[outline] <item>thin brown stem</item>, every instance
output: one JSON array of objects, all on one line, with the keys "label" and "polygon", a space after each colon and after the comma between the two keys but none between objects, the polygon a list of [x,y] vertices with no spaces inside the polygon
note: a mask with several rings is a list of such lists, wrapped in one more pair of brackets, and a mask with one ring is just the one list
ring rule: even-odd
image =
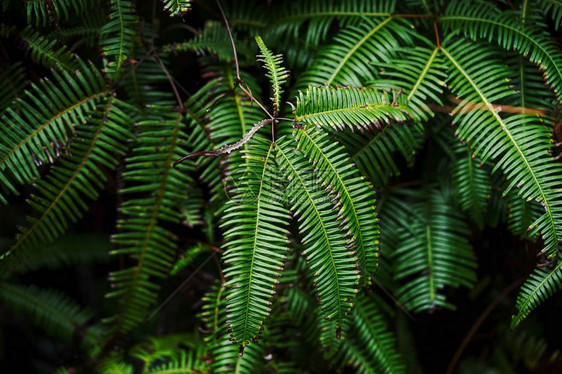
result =
[{"label": "thin brown stem", "polygon": [[180,111],[182,112],[184,111],[184,107],[183,102],[180,96],[173,78],[172,77],[163,63],[159,57],[158,53],[154,50],[153,52],[153,56],[157,61],[166,75],[173,90],[177,101],[180,107]]},{"label": "thin brown stem", "polygon": [[471,340],[474,335],[478,330],[482,324],[494,309],[498,305],[500,301],[506,297],[522,283],[523,279],[524,278],[520,278],[512,283],[497,296],[487,307],[473,324],[467,333],[454,355],[452,359],[447,368],[446,374],[451,374],[455,368],[458,361],[460,359],[463,352]]},{"label": "thin brown stem", "polygon": [[438,30],[436,20],[435,22],[435,18],[433,21],[434,29],[435,33],[436,41],[437,48],[440,48],[440,42]]}]

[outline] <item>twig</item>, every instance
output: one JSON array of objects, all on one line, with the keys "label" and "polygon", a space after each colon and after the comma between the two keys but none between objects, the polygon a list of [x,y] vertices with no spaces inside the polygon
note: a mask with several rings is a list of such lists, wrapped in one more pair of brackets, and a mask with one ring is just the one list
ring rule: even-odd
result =
[{"label": "twig", "polygon": [[446,374],[451,374],[453,371],[464,350],[471,340],[474,335],[478,330],[482,324],[493,310],[497,306],[501,300],[511,293],[512,291],[518,287],[523,280],[523,278],[520,278],[512,283],[497,296],[487,307],[473,324],[467,333],[454,355],[452,359],[447,368]]},{"label": "twig", "polygon": [[159,57],[158,53],[154,50],[153,52],[153,56],[157,61],[166,75],[174,92],[176,99],[177,100],[180,107],[180,111],[182,112],[184,111],[184,107],[183,102],[180,96],[173,78],[169,73],[167,69]]}]

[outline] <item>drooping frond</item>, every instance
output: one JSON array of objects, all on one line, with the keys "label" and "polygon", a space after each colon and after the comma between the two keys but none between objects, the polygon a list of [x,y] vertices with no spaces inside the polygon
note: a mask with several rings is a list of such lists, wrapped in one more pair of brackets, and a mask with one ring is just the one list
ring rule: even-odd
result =
[{"label": "drooping frond", "polygon": [[476,263],[467,239],[469,230],[458,211],[446,203],[439,190],[433,189],[428,193],[403,190],[401,196],[387,203],[383,212],[383,219],[395,219],[399,227],[398,240],[394,249],[395,265],[394,273],[397,280],[401,282],[396,294],[398,301],[408,309],[417,312],[434,309],[440,307],[454,309],[453,305],[445,299],[444,287],[472,286],[476,279]]},{"label": "drooping frond", "polygon": [[100,43],[104,55],[107,60],[105,63],[105,72],[112,80],[118,80],[122,73],[126,61],[130,56],[133,50],[136,40],[137,34],[136,26],[139,19],[135,12],[134,7],[132,2],[127,0],[111,0],[111,11],[107,22],[100,30]]},{"label": "drooping frond", "polygon": [[380,128],[392,121],[400,122],[408,119],[408,112],[402,95],[397,91],[388,92],[367,88],[341,87],[336,88],[327,86],[321,87],[309,86],[305,93],[300,93],[297,99],[297,104],[294,116],[295,122],[315,125],[320,128],[327,127],[340,131],[347,127],[352,130],[357,129],[361,131],[370,130],[374,127]]},{"label": "drooping frond", "polygon": [[359,295],[356,300],[356,304],[351,317],[353,322],[349,327],[349,331],[345,340],[339,353],[340,359],[350,362],[356,367],[359,373],[405,373],[405,369],[402,356],[398,353],[396,345],[396,339],[391,331],[388,330],[386,321],[380,310],[377,306],[377,300],[365,295]]},{"label": "drooping frond", "polygon": [[366,81],[375,79],[376,75],[373,63],[380,62],[388,62],[398,47],[403,44],[410,44],[409,26],[405,20],[389,17],[364,18],[358,25],[350,25],[339,32],[332,43],[322,49],[312,65],[302,74],[296,87],[304,87],[308,84],[323,85],[346,85],[363,86]]},{"label": "drooping frond", "polygon": [[540,203],[534,200],[526,200],[517,195],[517,192],[512,190],[507,194],[506,198],[508,206],[508,227],[513,234],[525,238],[530,237],[530,239],[536,239],[530,235],[530,227],[535,222],[544,214],[544,210]]},{"label": "drooping frond", "polygon": [[266,75],[269,79],[273,92],[273,105],[275,116],[279,111],[281,96],[283,92],[282,86],[286,83],[288,76],[288,71],[281,65],[283,61],[282,55],[274,55],[266,46],[260,36],[256,36],[256,41],[260,50],[261,54],[256,57],[260,58],[258,60],[264,62],[264,67],[268,72]]},{"label": "drooping frond", "polygon": [[298,218],[300,230],[304,236],[302,240],[305,247],[302,255],[306,257],[310,270],[314,273],[320,304],[328,320],[333,320],[338,328],[342,326],[348,313],[352,307],[360,277],[357,260],[351,250],[350,239],[351,233],[342,234],[340,230],[344,224],[342,218],[338,219],[337,212],[333,210],[333,206],[338,204],[339,197],[327,197],[321,187],[315,183],[314,172],[308,161],[300,152],[293,149],[291,138],[284,138],[278,141],[278,155],[283,177],[290,181],[286,189],[292,214]]},{"label": "drooping frond", "polygon": [[443,91],[444,77],[442,56],[439,55],[439,48],[431,48],[424,46],[415,46],[401,50],[398,55],[398,58],[394,59],[389,63],[380,63],[376,65],[384,68],[379,74],[380,79],[368,83],[367,86],[382,89],[401,89],[406,97],[408,105],[410,109],[410,115],[417,121],[425,120],[434,115],[428,105],[432,102],[442,106],[440,95]]},{"label": "drooping frond", "polygon": [[[461,39],[442,50],[450,62],[450,74],[449,83],[453,91],[462,101],[455,110],[458,126],[457,133],[459,138],[469,142],[477,155],[485,162],[489,159],[497,161],[494,170],[501,168],[508,179],[507,192],[517,185],[519,195],[525,200],[538,200],[543,206],[546,212],[533,224],[535,232],[540,232],[545,242],[544,252],[551,258],[558,256],[558,246],[562,236],[562,201],[559,190],[562,185],[562,167],[555,163],[549,153],[551,142],[549,130],[536,115],[514,114],[506,117],[499,114],[501,107],[493,107],[495,103],[515,93],[505,86],[505,69],[496,59],[494,52],[481,48],[477,45],[467,46],[465,41]],[[483,105],[480,109],[470,110],[470,104],[475,102]]]},{"label": "drooping frond", "polygon": [[184,15],[190,10],[191,6],[191,0],[162,0],[163,4],[165,10],[169,12],[171,16],[178,16],[182,17]]},{"label": "drooping frond", "polygon": [[472,152],[466,145],[458,144],[455,148],[455,152],[459,157],[450,165],[451,177],[456,197],[462,210],[469,215],[482,229],[484,225],[484,216],[488,206],[487,201],[490,196],[491,188],[491,183],[489,177],[489,171],[483,169],[479,159],[472,156]]},{"label": "drooping frond", "polygon": [[378,220],[376,216],[374,204],[374,194],[370,186],[351,163],[349,157],[343,148],[338,143],[331,141],[328,134],[319,132],[314,128],[305,131],[301,129],[296,131],[297,147],[314,166],[318,180],[323,187],[327,188],[331,196],[339,201],[334,208],[338,210],[338,219],[343,219],[342,230],[351,233],[352,247],[358,251],[359,263],[364,280],[364,284],[369,283],[369,279],[373,276],[378,264],[378,251],[379,235]]},{"label": "drooping frond", "polygon": [[265,361],[264,357],[265,353],[265,349],[262,344],[254,343],[245,345],[242,356],[238,345],[233,343],[232,339],[227,331],[226,320],[226,304],[231,290],[226,288],[224,285],[220,286],[214,285],[212,290],[203,297],[203,310],[200,314],[199,317],[210,332],[208,336],[204,338],[212,360],[210,367],[213,373],[225,374],[234,372],[247,374],[254,373],[258,374],[264,372]]},{"label": "drooping frond", "polygon": [[[0,181],[4,192],[18,193],[16,185],[28,183],[38,175],[37,166],[52,162],[59,157],[61,150],[69,140],[71,135],[75,130],[75,126],[85,123],[88,119],[89,113],[100,103],[112,94],[106,87],[102,76],[96,68],[81,63],[81,71],[72,75],[67,72],[53,72],[54,81],[45,80],[25,93],[22,99],[17,99],[11,107],[7,108],[0,119],[3,126],[4,136],[0,137]],[[0,201],[6,200],[0,193]]]},{"label": "drooping frond", "polygon": [[22,93],[24,86],[24,76],[22,67],[20,63],[14,63],[5,69],[0,65],[0,82],[6,82],[0,88],[0,113],[13,101]]},{"label": "drooping frond", "polygon": [[34,324],[44,329],[51,335],[68,342],[72,342],[74,338],[85,335],[87,331],[86,323],[92,318],[93,314],[90,310],[81,307],[67,296],[60,292],[50,289],[40,289],[34,286],[23,286],[4,282],[0,284],[0,299],[5,307],[10,309],[18,316],[22,318],[33,320]]},{"label": "drooping frond", "polygon": [[317,45],[326,38],[332,25],[337,22],[340,26],[345,26],[349,24],[356,24],[362,21],[366,18],[381,17],[388,17],[394,12],[395,4],[394,0],[377,1],[373,0],[356,2],[330,2],[319,0],[312,1],[289,2],[283,7],[279,16],[275,18],[273,24],[268,32],[274,33],[276,35],[285,34],[290,40],[301,39],[305,39],[305,47],[311,45]]},{"label": "drooping frond", "polygon": [[236,341],[243,347],[258,335],[263,328],[264,320],[269,316],[271,301],[276,283],[285,262],[288,243],[287,228],[289,217],[288,211],[282,206],[281,196],[279,196],[280,187],[276,171],[275,154],[275,144],[257,139],[253,139],[249,151],[243,156],[247,162],[234,171],[242,177],[232,190],[234,195],[223,217],[223,225],[229,228],[224,234],[226,250],[222,257],[226,265],[223,273],[228,279],[226,285],[231,289],[227,306],[227,320]]},{"label": "drooping frond", "polygon": [[175,236],[163,223],[179,223],[182,215],[177,208],[180,202],[186,197],[185,187],[193,182],[186,172],[193,170],[193,163],[185,162],[181,171],[172,168],[172,162],[187,152],[187,130],[180,114],[170,114],[171,107],[154,108],[153,117],[138,123],[138,146],[125,158],[126,170],[123,175],[126,186],[121,192],[124,196],[132,196],[122,204],[121,209],[124,218],[118,222],[119,232],[113,238],[116,248],[111,254],[131,256],[135,262],[132,266],[111,273],[110,278],[114,288],[107,297],[119,297],[117,313],[106,321],[111,325],[107,334],[126,333],[143,321],[150,307],[155,303],[159,287],[157,281],[167,276],[173,264],[176,247]]},{"label": "drooping frond", "polygon": [[50,40],[44,37],[29,26],[19,34],[31,51],[30,56],[34,61],[43,65],[46,67],[52,67],[65,70],[73,73],[79,67],[79,60],[69,52],[64,45],[56,50],[55,47],[57,43],[56,40]]},{"label": "drooping frond", "polygon": [[528,315],[550,296],[562,289],[562,261],[558,261],[553,268],[545,267],[537,267],[525,282],[521,289],[516,302],[517,314],[512,317],[511,325],[513,329],[520,324]]},{"label": "drooping frond", "polygon": [[85,201],[96,200],[106,178],[101,168],[113,169],[117,162],[116,156],[125,154],[127,147],[127,141],[132,136],[130,129],[132,125],[129,116],[122,111],[114,98],[110,97],[105,103],[100,104],[87,123],[80,126],[68,149],[71,155],[63,154],[46,178],[39,179],[35,183],[36,192],[29,201],[29,205],[37,211],[37,215],[28,216],[28,225],[21,226],[15,242],[4,256],[8,256],[7,262],[12,265],[21,261],[26,256],[26,252],[44,243],[50,243],[66,232],[70,221],[75,223],[88,207]]},{"label": "drooping frond", "polygon": [[71,15],[81,14],[99,5],[100,1],[98,0],[27,0],[25,3],[26,6],[27,20],[31,25],[33,19],[35,19],[35,26],[46,26],[49,22],[53,22],[57,24],[62,20],[68,20]]},{"label": "drooping frond", "polygon": [[[218,57],[219,60],[227,62],[233,61],[233,52],[231,43],[227,31],[223,25],[217,22],[207,22],[203,30],[191,40],[179,43],[168,44],[163,47],[164,52],[170,52],[175,53],[192,51],[200,55],[210,54]],[[244,60],[251,52],[245,48],[245,44],[236,46],[239,58]]]},{"label": "drooping frond", "polygon": [[422,146],[424,127],[420,122],[406,123],[396,122],[379,130],[376,129],[371,132],[360,134],[355,134],[345,131],[337,133],[337,138],[344,146],[350,155],[351,161],[356,164],[362,175],[368,177],[375,187],[380,187],[386,185],[391,176],[396,176],[400,174],[400,170],[397,164],[398,160],[396,154],[400,153],[409,164],[413,162],[416,151]]},{"label": "drooping frond", "polygon": [[438,21],[444,24],[446,30],[463,33],[473,40],[484,39],[497,42],[499,46],[509,51],[515,50],[522,55],[526,57],[533,63],[539,65],[539,70],[544,72],[543,77],[545,81],[552,89],[559,100],[562,98],[562,52],[553,39],[548,36],[544,31],[528,23],[523,24],[520,19],[509,12],[500,12],[498,8],[483,2],[478,2],[467,4],[467,2],[450,2],[448,7],[443,16],[439,17]]}]

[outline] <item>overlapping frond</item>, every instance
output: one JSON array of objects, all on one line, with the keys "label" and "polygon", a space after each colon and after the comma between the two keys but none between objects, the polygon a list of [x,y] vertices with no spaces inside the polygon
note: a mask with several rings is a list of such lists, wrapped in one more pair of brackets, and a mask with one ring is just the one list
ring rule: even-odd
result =
[{"label": "overlapping frond", "polygon": [[231,290],[227,306],[227,320],[236,341],[243,346],[256,337],[263,328],[263,322],[269,316],[271,301],[276,283],[287,257],[286,253],[288,249],[287,228],[289,217],[288,211],[282,206],[282,196],[278,195],[280,190],[275,159],[275,144],[253,138],[249,151],[244,156],[246,162],[234,171],[242,177],[233,188],[232,199],[223,217],[223,225],[229,228],[224,234],[226,250],[222,257],[227,266],[224,270],[224,274],[228,278],[227,285]]},{"label": "overlapping frond", "polygon": [[257,56],[259,61],[264,62],[264,67],[267,71],[266,75],[269,79],[273,93],[273,105],[275,114],[279,113],[279,108],[281,97],[283,90],[282,86],[285,84],[288,78],[288,71],[281,65],[283,61],[282,55],[274,55],[267,47],[260,36],[256,36],[256,41],[260,50],[261,54]]},{"label": "overlapping frond", "polygon": [[378,251],[379,235],[378,220],[376,216],[374,204],[374,192],[363,177],[359,175],[342,146],[335,142],[331,141],[329,135],[319,132],[314,128],[307,130],[300,129],[296,131],[297,146],[315,167],[318,182],[329,191],[331,196],[337,199],[337,204],[333,207],[338,210],[338,219],[343,219],[343,230],[351,233],[352,247],[358,251],[359,264],[364,278],[363,284],[367,284],[378,266]]},{"label": "overlapping frond", "polygon": [[455,153],[459,156],[451,165],[451,177],[455,192],[456,197],[462,210],[466,213],[482,228],[485,222],[484,218],[488,205],[488,200],[492,188],[489,176],[489,171],[485,170],[480,163],[479,159],[472,156],[472,152],[466,145],[458,144],[455,148]]},{"label": "overlapping frond", "polygon": [[50,22],[59,23],[60,20],[67,20],[72,15],[84,13],[84,12],[97,6],[100,2],[99,0],[27,0],[25,3],[28,23],[32,23],[35,18],[35,26],[45,26]]},{"label": "overlapping frond", "polygon": [[528,315],[550,296],[562,289],[562,261],[558,261],[555,266],[551,268],[547,267],[537,267],[525,282],[521,289],[516,302],[517,314],[513,315],[511,325],[513,329],[520,324]]},{"label": "overlapping frond", "polygon": [[344,323],[346,316],[352,308],[360,277],[357,260],[349,244],[351,233],[341,234],[342,219],[338,219],[337,212],[332,209],[339,199],[326,196],[324,189],[315,183],[314,171],[308,161],[300,152],[293,149],[291,138],[284,138],[278,141],[278,155],[283,177],[290,181],[286,189],[289,205],[294,216],[298,218],[300,230],[304,236],[302,240],[305,247],[303,254],[306,258],[310,269],[314,274],[321,306],[327,319],[334,320],[338,329]]},{"label": "overlapping frond", "polygon": [[277,35],[285,35],[293,40],[296,39],[304,39],[305,46],[312,45],[318,45],[320,41],[325,40],[333,24],[336,23],[341,26],[345,26],[349,24],[357,24],[366,18],[377,17],[389,17],[394,11],[396,1],[392,0],[378,1],[374,0],[355,2],[328,2],[319,0],[288,3],[282,9],[280,14],[274,21],[270,31]]},{"label": "overlapping frond", "polygon": [[55,47],[57,43],[56,40],[50,40],[41,35],[29,26],[21,32],[20,36],[24,40],[31,51],[30,55],[33,60],[47,67],[52,67],[60,69],[63,69],[72,73],[79,67],[79,62],[77,58],[68,51],[64,45],[57,49]]},{"label": "overlapping frond", "polygon": [[106,178],[101,168],[113,169],[117,162],[116,156],[125,154],[127,147],[127,140],[131,138],[131,131],[132,124],[129,116],[120,109],[116,98],[110,97],[105,103],[101,103],[86,124],[80,126],[68,149],[69,153],[62,155],[47,177],[37,180],[34,185],[36,191],[28,203],[38,213],[28,217],[28,224],[20,227],[20,232],[17,236],[16,241],[5,255],[9,257],[6,261],[13,265],[25,258],[26,252],[43,243],[49,243],[65,233],[70,222],[76,222],[88,207],[86,200],[96,200]]},{"label": "overlapping frond", "polygon": [[558,29],[562,23],[562,3],[557,0],[538,0],[537,2],[543,14],[553,20],[554,20],[554,24],[555,30],[559,30]]},{"label": "overlapping frond", "polygon": [[138,146],[125,158],[126,170],[123,175],[126,186],[121,192],[124,196],[130,196],[120,208],[124,218],[118,222],[119,232],[113,238],[116,248],[111,254],[129,256],[134,259],[134,265],[111,273],[110,278],[114,288],[107,297],[119,297],[117,313],[106,321],[110,324],[109,335],[128,332],[144,320],[150,306],[156,302],[159,286],[157,282],[167,276],[173,264],[176,248],[175,235],[163,223],[179,223],[182,218],[177,206],[186,196],[185,189],[192,181],[187,171],[193,170],[193,162],[185,162],[181,171],[172,168],[172,162],[187,153],[188,130],[180,114],[173,114],[170,107],[154,108],[153,117],[138,123]]},{"label": "overlapping frond", "polygon": [[182,16],[190,10],[191,6],[191,0],[162,0],[163,4],[165,10],[169,12],[171,16]]},{"label": "overlapping frond", "polygon": [[104,55],[107,60],[105,63],[105,72],[111,79],[116,80],[121,76],[126,60],[130,57],[135,45],[137,34],[136,26],[139,20],[135,12],[133,2],[126,0],[111,0],[111,11],[107,22],[100,30],[100,44]]},{"label": "overlapping frond", "polygon": [[476,281],[476,263],[467,239],[469,231],[463,218],[455,208],[447,204],[438,189],[432,189],[426,193],[403,190],[400,197],[386,204],[382,219],[394,217],[399,228],[397,244],[393,254],[396,259],[394,273],[395,278],[401,283],[396,294],[398,301],[408,309],[416,312],[438,308],[454,309],[454,305],[446,300],[444,291],[445,287],[471,286]]},{"label": "overlapping frond", "polygon": [[374,79],[377,75],[372,63],[379,62],[388,62],[394,54],[394,50],[402,45],[412,43],[408,23],[402,19],[389,17],[381,17],[365,18],[357,25],[350,25],[339,32],[332,43],[322,49],[312,65],[303,73],[298,81],[297,87],[304,87],[308,84],[323,85],[346,85],[363,86],[366,81]]},{"label": "overlapping frond", "polygon": [[382,89],[401,89],[406,97],[408,105],[410,109],[410,115],[417,121],[427,120],[433,114],[428,105],[432,102],[439,105],[443,105],[440,96],[443,90],[444,80],[445,75],[443,71],[443,60],[437,47],[433,48],[425,46],[413,46],[399,51],[398,58],[394,59],[389,63],[378,63],[377,65],[384,69],[379,73],[379,79],[367,84],[370,87]]},{"label": "overlapping frond", "polygon": [[391,331],[388,330],[386,321],[380,310],[376,304],[376,300],[364,295],[359,295],[356,300],[356,304],[352,314],[352,318],[353,324],[350,324],[347,339],[343,342],[342,347],[339,353],[340,359],[350,362],[356,367],[358,373],[405,373],[406,369],[404,365],[402,356],[398,353],[396,345],[396,339]]},{"label": "overlapping frond", "polygon": [[294,116],[295,122],[314,125],[320,128],[327,127],[340,131],[347,127],[352,130],[369,131],[374,127],[380,129],[383,125],[388,124],[392,121],[397,122],[405,121],[409,118],[403,95],[396,91],[386,92],[369,88],[339,87],[322,86],[324,87],[309,86],[305,93],[300,93],[297,99],[297,104]]},{"label": "overlapping frond", "polygon": [[92,318],[93,314],[89,309],[82,308],[76,303],[63,293],[50,289],[40,289],[34,286],[25,286],[4,282],[0,284],[0,299],[3,305],[12,310],[15,314],[24,318],[29,318],[38,326],[44,329],[51,335],[71,343],[75,337],[85,335],[87,331],[86,323]]},{"label": "overlapping frond", "polygon": [[356,164],[362,175],[368,177],[375,187],[380,187],[386,185],[390,177],[400,175],[400,170],[397,164],[398,163],[397,154],[401,154],[408,164],[413,163],[415,156],[415,152],[422,146],[424,128],[422,123],[419,122],[407,123],[396,122],[379,130],[375,130],[364,134],[355,134],[345,131],[337,133],[337,138],[344,146],[349,153],[352,161]]},{"label": "overlapping frond", "polygon": [[562,94],[562,52],[553,39],[548,36],[544,31],[528,23],[522,23],[520,19],[511,12],[500,12],[498,8],[483,2],[475,2],[468,4],[464,2],[451,2],[443,15],[437,20],[444,25],[446,30],[464,33],[468,37],[474,40],[483,39],[497,42],[499,46],[509,51],[515,50],[520,54],[528,58],[532,63],[536,64],[543,73],[544,81],[551,87],[559,101]]},{"label": "overlapping frond", "polygon": [[[457,134],[461,140],[467,140],[484,163],[489,159],[497,161],[495,169],[501,168],[508,179],[507,192],[517,185],[519,195],[525,200],[538,200],[543,206],[546,212],[533,224],[535,232],[540,232],[545,242],[543,253],[547,253],[550,258],[556,257],[562,233],[562,201],[559,190],[562,185],[562,167],[553,161],[549,153],[552,144],[548,127],[535,115],[515,114],[508,116],[500,116],[501,107],[492,105],[514,94],[505,84],[505,69],[496,59],[495,52],[481,48],[477,45],[467,46],[464,40],[460,39],[451,45],[442,49],[450,63],[450,74],[449,83],[453,91],[462,101],[455,110],[458,125]],[[476,110],[469,110],[473,101],[483,105]]]},{"label": "overlapping frond", "polygon": [[[66,71],[60,72],[53,72],[54,81],[44,80],[38,85],[33,85],[31,90],[26,92],[21,99],[16,99],[12,106],[6,109],[0,119],[3,127],[4,135],[0,139],[0,181],[4,192],[18,193],[16,185],[28,183],[38,176],[37,166],[52,162],[59,157],[61,150],[69,140],[77,125],[86,123],[90,112],[101,102],[108,99],[111,93],[106,87],[102,76],[96,68],[81,63],[81,71],[72,75]],[[6,202],[4,196],[0,193],[0,201]]]},{"label": "overlapping frond", "polygon": [[[200,55],[211,54],[217,56],[221,60],[227,62],[233,61],[233,52],[231,43],[227,31],[223,25],[217,22],[207,22],[203,30],[191,40],[179,43],[168,44],[163,47],[164,52],[171,52],[175,53],[192,51]],[[251,52],[244,47],[244,44],[236,46],[239,58],[244,59]]]},{"label": "overlapping frond", "polygon": [[535,235],[531,237],[529,230],[532,224],[538,220],[544,214],[544,210],[540,203],[534,200],[526,200],[517,195],[517,191],[511,191],[507,194],[506,198],[508,206],[508,226],[512,233],[521,237],[534,239],[537,233],[532,233]]},{"label": "overlapping frond", "polygon": [[22,67],[20,63],[14,63],[5,68],[0,65],[0,82],[7,82],[0,87],[0,113],[17,97],[22,93],[24,86],[24,76]]}]

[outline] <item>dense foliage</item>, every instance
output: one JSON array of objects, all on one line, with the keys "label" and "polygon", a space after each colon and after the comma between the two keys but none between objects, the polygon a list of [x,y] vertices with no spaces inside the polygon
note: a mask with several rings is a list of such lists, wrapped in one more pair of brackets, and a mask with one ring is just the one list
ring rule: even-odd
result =
[{"label": "dense foliage", "polygon": [[549,331],[560,310],[562,217],[562,167],[558,161],[562,139],[558,115],[562,92],[562,51],[557,36],[562,22],[562,3],[553,0],[493,1],[223,1],[197,1],[3,0],[0,30],[0,196],[2,224],[0,262],[0,354],[5,370],[65,373],[245,373],[348,372],[375,373],[458,372],[554,372],[562,367],[559,336]]}]

